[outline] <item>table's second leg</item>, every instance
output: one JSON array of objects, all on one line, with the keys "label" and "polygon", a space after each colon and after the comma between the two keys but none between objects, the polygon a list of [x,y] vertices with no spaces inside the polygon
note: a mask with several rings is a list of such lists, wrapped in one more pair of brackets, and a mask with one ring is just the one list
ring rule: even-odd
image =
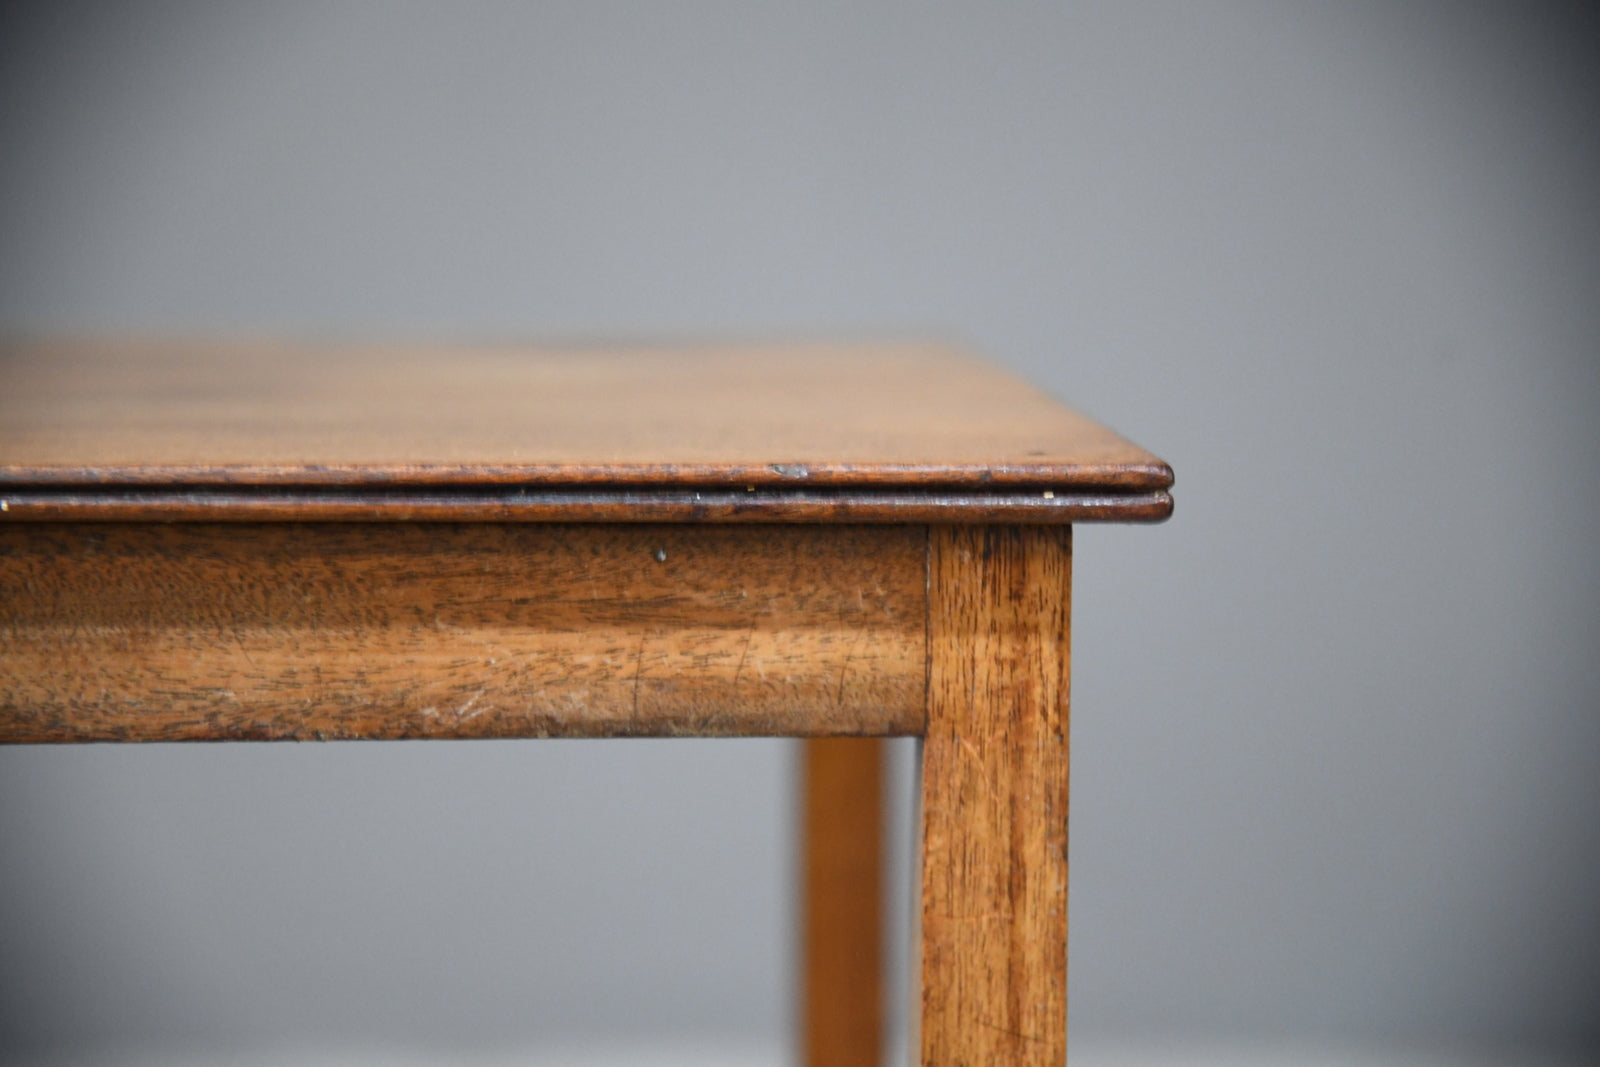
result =
[{"label": "table's second leg", "polygon": [[803,1063],[808,1067],[879,1067],[882,1047],[882,847],[884,742],[877,738],[812,738],[803,742],[802,782],[803,834]]},{"label": "table's second leg", "polygon": [[1067,854],[1070,529],[1058,527],[933,527],[930,540],[929,697],[922,784],[921,1047],[924,1066],[1061,1065],[1065,1060],[1066,1014]]}]

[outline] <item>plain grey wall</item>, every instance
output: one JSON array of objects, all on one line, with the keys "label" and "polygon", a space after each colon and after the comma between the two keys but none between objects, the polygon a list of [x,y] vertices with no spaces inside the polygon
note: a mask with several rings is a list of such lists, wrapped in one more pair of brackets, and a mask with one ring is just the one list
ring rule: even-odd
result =
[{"label": "plain grey wall", "polygon": [[[1074,1032],[1593,1041],[1600,1036],[1600,581],[1595,495],[1600,491],[1600,152],[1593,17],[1552,6],[1417,4],[197,4],[8,4],[0,18],[0,321],[7,329],[431,337],[948,330],[1166,456],[1180,473],[1177,518],[1162,529],[1081,529],[1077,565],[1071,996]],[[527,1042],[610,1032],[780,1034],[789,1023],[791,749],[777,741],[21,749],[0,752],[0,1020],[5,1044],[197,1038]]]}]

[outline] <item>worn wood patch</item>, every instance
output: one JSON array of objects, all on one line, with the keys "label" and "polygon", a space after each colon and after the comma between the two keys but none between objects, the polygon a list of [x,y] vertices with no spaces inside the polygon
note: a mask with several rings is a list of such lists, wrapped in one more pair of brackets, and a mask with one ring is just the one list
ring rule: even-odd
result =
[{"label": "worn wood patch", "polygon": [[921,732],[925,702],[925,531],[919,527],[788,527],[472,524],[0,524],[0,741],[707,735],[907,734]]}]

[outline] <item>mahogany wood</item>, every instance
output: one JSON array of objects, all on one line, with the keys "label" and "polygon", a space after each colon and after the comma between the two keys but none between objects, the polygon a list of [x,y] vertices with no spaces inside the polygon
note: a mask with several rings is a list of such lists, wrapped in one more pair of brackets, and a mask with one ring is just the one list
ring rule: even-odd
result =
[{"label": "mahogany wood", "polygon": [[880,1053],[879,744],[849,735],[922,734],[919,1047],[924,1065],[1061,1064],[1065,1051],[1070,526],[1085,521],[1158,521],[1170,514],[1172,471],[1162,461],[1007,375],[937,344],[751,344],[441,347],[139,341],[0,342],[0,741],[788,734],[819,739],[807,744],[804,1038],[810,1064],[872,1064]]},{"label": "mahogany wood", "polygon": [[917,527],[333,524],[206,525],[0,524],[0,741],[715,735],[907,734],[921,729],[925,686],[925,531]]},{"label": "mahogany wood", "polygon": [[929,1067],[985,1067],[996,1064],[1060,1066],[1065,1056],[1066,996],[1070,530],[1046,527],[934,527],[930,540],[929,689],[922,776],[921,1061]]}]

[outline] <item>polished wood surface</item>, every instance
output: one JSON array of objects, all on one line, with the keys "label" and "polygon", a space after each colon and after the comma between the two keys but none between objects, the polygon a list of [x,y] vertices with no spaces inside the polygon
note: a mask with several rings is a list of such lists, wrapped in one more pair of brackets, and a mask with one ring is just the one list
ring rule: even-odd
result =
[{"label": "polished wood surface", "polygon": [[527,737],[541,736],[906,734],[920,731],[925,703],[925,530],[914,527],[321,524],[202,525],[18,523],[0,527],[0,741]]},{"label": "polished wood surface", "polygon": [[933,344],[745,344],[445,348],[180,342],[12,342],[0,348],[0,518],[213,520],[237,514],[259,520],[394,517],[407,519],[645,521],[1152,521],[1170,512],[1171,471],[1160,460],[1001,371]]},{"label": "polished wood surface", "polygon": [[922,775],[921,1046],[925,1066],[1061,1065],[1065,1056],[1066,998],[1070,531],[1047,527],[934,527],[930,543],[929,688]]},{"label": "polished wood surface", "polygon": [[884,1050],[884,973],[883,902],[884,742],[875,738],[812,738],[802,745],[802,931],[802,1064],[806,1067],[877,1067]]}]

